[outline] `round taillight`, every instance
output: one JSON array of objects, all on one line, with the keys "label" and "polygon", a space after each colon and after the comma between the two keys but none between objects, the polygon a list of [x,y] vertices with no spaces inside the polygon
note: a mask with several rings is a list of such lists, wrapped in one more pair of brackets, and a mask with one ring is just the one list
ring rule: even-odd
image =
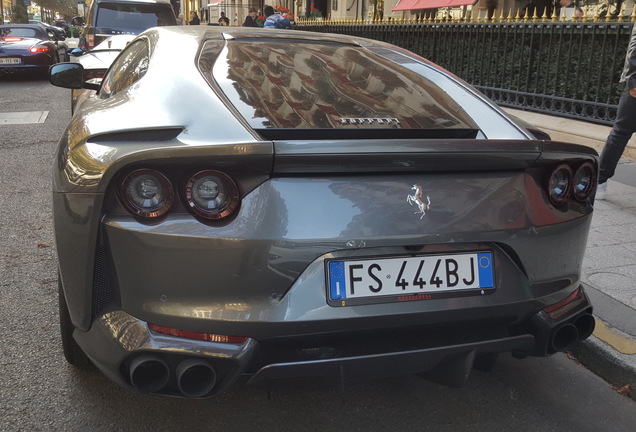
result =
[{"label": "round taillight", "polygon": [[591,163],[587,162],[579,167],[574,175],[573,184],[573,190],[574,198],[578,201],[584,201],[590,196],[596,184],[596,176],[594,167]]},{"label": "round taillight", "polygon": [[571,189],[573,176],[572,169],[567,165],[563,164],[554,169],[550,175],[547,184],[548,196],[553,205],[558,206],[562,205],[567,202]]},{"label": "round taillight", "polygon": [[194,174],[187,182],[185,188],[185,197],[189,208],[197,215],[207,219],[217,220],[225,218],[231,215],[239,205],[239,194],[237,186],[229,176],[221,172],[213,170],[205,170]]},{"label": "round taillight", "polygon": [[157,171],[148,169],[140,169],[132,172],[125,176],[120,186],[119,191],[122,201],[127,210],[136,216],[144,218],[156,218],[162,216],[169,210],[173,203],[174,199],[174,193],[173,188],[169,180],[161,173]]}]

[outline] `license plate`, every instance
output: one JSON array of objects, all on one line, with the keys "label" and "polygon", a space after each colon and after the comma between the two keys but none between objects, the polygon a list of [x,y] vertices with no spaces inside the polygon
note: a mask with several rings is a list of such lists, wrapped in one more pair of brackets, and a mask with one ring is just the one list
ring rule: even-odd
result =
[{"label": "license plate", "polygon": [[19,58],[0,58],[0,64],[11,65],[16,65],[21,64],[21,59]]},{"label": "license plate", "polygon": [[367,259],[357,260],[333,260],[328,262],[327,274],[329,303],[334,306],[419,300],[459,296],[488,294],[494,292],[494,271],[492,252],[481,252],[446,255],[430,255],[411,257]]}]

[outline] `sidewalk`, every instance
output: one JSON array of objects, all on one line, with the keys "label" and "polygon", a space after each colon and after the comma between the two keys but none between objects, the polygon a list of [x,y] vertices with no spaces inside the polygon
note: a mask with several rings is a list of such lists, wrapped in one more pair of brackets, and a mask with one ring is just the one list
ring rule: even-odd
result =
[{"label": "sidewalk", "polygon": [[[576,347],[572,354],[585,366],[606,380],[623,393],[627,392],[636,401],[636,162],[636,139],[632,138],[617,169],[616,176],[609,181],[607,200],[596,201],[593,220],[582,270],[582,282],[593,304],[596,326],[593,336]],[[505,111],[539,127],[551,135],[554,140],[583,144],[595,148],[599,153],[611,128],[580,121],[509,109]]]}]

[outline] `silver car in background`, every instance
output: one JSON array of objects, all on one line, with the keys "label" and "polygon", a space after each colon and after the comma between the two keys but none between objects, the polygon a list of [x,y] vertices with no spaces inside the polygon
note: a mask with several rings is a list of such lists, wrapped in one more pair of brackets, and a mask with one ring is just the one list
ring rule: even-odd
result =
[{"label": "silver car in background", "polygon": [[591,305],[580,283],[581,266],[592,217],[598,155],[587,147],[547,140],[545,135],[524,128],[458,78],[418,56],[394,46],[366,39],[303,32],[191,26],[154,28],[143,33],[124,48],[100,83],[85,83],[82,64],[68,63],[52,67],[49,80],[60,87],[93,90],[79,103],[58,147],[54,163],[53,204],[60,277],[60,314],[64,352],[69,362],[83,368],[90,360],[112,380],[143,392],[196,398],[216,395],[240,379],[252,383],[288,377],[333,376],[341,380],[413,374],[455,386],[464,384],[472,367],[491,368],[498,353],[512,353],[515,357],[544,356],[568,349],[591,334],[594,324]]}]

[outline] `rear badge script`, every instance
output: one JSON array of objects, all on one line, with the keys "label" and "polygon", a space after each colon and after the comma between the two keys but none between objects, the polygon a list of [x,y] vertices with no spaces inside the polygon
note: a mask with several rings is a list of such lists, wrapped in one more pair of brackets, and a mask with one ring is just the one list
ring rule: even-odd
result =
[{"label": "rear badge script", "polygon": [[369,125],[373,124],[399,125],[400,123],[397,118],[340,118],[340,123],[343,124],[369,124]]}]

